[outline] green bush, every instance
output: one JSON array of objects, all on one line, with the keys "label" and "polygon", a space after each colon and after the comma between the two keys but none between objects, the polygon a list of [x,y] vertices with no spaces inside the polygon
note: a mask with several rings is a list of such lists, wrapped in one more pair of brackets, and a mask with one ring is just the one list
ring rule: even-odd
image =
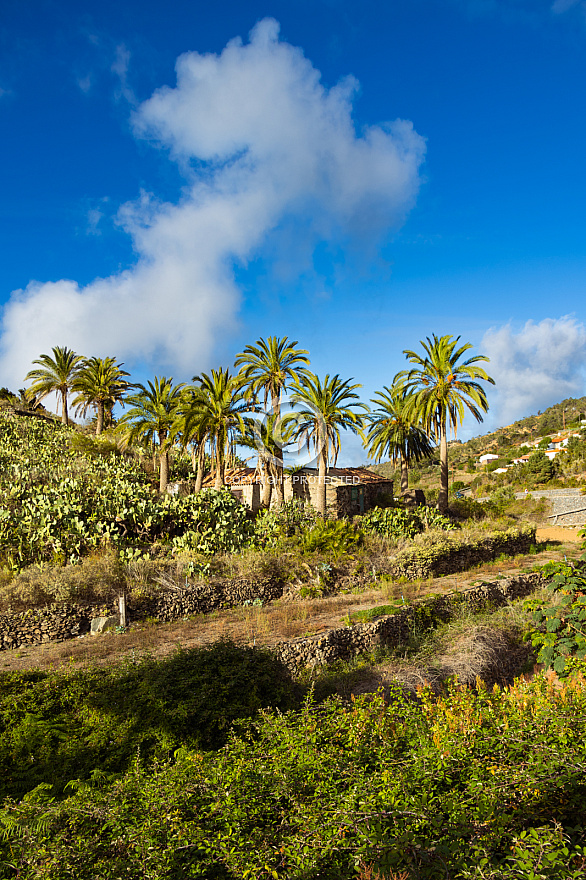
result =
[{"label": "green bush", "polygon": [[303,533],[300,544],[302,549],[307,552],[329,553],[335,556],[342,553],[350,553],[356,550],[362,542],[363,538],[362,532],[358,530],[347,520],[326,520],[319,518],[311,529]]},{"label": "green bush", "polygon": [[281,539],[299,534],[315,526],[319,516],[311,505],[298,499],[287,500],[281,507],[262,511],[257,515],[254,525],[254,535],[256,543],[261,547],[276,547]]},{"label": "green bush", "polygon": [[85,785],[70,785],[68,800],[51,802],[43,788],[18,801],[8,801],[0,812],[0,825],[4,828],[3,859],[17,866],[20,880],[93,880],[97,878],[253,878],[257,880],[355,880],[368,865],[362,876],[407,876],[428,880],[440,878],[583,878],[586,865],[584,849],[586,745],[583,734],[586,694],[584,682],[577,678],[556,691],[543,676],[506,690],[466,689],[454,685],[438,699],[425,689],[416,702],[393,687],[387,696],[361,697],[346,705],[333,698],[317,706],[309,700],[299,713],[262,713],[255,722],[243,722],[221,751],[206,753],[184,746],[161,766],[145,766],[142,758],[117,780],[96,772]]},{"label": "green bush", "polygon": [[444,530],[452,530],[458,527],[450,518],[439,513],[436,508],[419,504],[412,510],[406,510],[402,508],[374,508],[363,516],[360,521],[361,528],[368,533],[377,534],[391,538],[411,538],[429,528],[436,528]]},{"label": "green bush", "polygon": [[539,648],[538,661],[544,663],[547,668],[552,667],[560,675],[564,675],[568,661],[572,658],[586,659],[586,568],[577,569],[566,563],[549,563],[541,569],[544,575],[553,576],[546,587],[552,595],[552,603],[545,606],[535,600],[526,601],[525,607],[533,612],[533,619],[540,626],[531,636],[533,646]]},{"label": "green bush", "polygon": [[296,704],[297,690],[285,668],[265,651],[219,642],[206,647],[176,652],[163,660],[147,657],[112,666],[78,671],[0,673],[0,786],[4,796],[20,797],[38,784],[51,783],[55,793],[61,793],[70,778],[87,779],[96,768],[109,773],[124,771],[135,758],[138,749],[145,764],[170,757],[182,744],[205,749],[222,747],[235,720],[253,717],[262,707],[291,708]]},{"label": "green bush", "polygon": [[0,412],[0,564],[15,572],[33,564],[48,563],[56,564],[75,563],[84,556],[102,548],[113,547],[124,561],[130,561],[157,540],[178,552],[193,551],[209,555],[219,551],[239,549],[251,540],[253,531],[244,507],[226,490],[219,493],[211,489],[186,497],[160,496],[153,491],[143,471],[136,462],[118,454],[95,452],[106,444],[55,424],[21,419]]}]

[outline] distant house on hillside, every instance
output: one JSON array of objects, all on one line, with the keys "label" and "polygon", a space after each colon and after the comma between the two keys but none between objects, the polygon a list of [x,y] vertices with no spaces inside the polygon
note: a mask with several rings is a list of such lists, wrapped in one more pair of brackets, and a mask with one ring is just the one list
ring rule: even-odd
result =
[{"label": "distant house on hillside", "polygon": [[529,460],[531,458],[531,454],[525,454],[515,459],[514,458],[512,464],[526,464]]},{"label": "distant house on hillside", "polygon": [[550,448],[544,451],[544,452],[546,456],[550,461],[554,459],[562,450],[559,448]]},{"label": "distant house on hillside", "polygon": [[[355,468],[330,468],[326,476],[326,501],[329,512],[336,516],[353,515],[365,512],[375,506],[382,495],[393,496],[393,481],[381,476],[365,468]],[[245,467],[227,471],[225,475],[225,483],[235,497],[255,512],[260,509],[261,483],[257,469]],[[306,501],[317,507],[318,478],[318,470],[306,467],[292,474],[284,474],[284,500],[296,498]],[[215,479],[211,474],[204,481],[203,488],[213,488]]]},{"label": "distant house on hillside", "polygon": [[491,453],[485,453],[479,457],[479,463],[484,464],[488,463],[492,461],[498,460],[499,456],[495,454]]}]

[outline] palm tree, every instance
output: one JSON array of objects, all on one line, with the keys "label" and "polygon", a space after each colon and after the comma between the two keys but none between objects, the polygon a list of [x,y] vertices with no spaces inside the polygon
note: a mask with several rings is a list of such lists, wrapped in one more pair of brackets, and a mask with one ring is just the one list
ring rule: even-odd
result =
[{"label": "palm tree", "polygon": [[420,341],[424,351],[423,355],[410,350],[403,351],[408,361],[415,365],[412,369],[402,371],[394,378],[394,383],[402,385],[411,398],[410,406],[419,417],[424,428],[440,442],[440,487],[438,499],[438,508],[443,514],[448,509],[448,465],[447,432],[450,427],[456,436],[458,425],[462,423],[467,408],[478,422],[483,422],[482,413],[489,409],[485,390],[477,380],[481,380],[494,385],[494,380],[477,364],[481,361],[489,361],[489,357],[478,355],[459,362],[465,352],[473,346],[469,343],[458,346],[460,338],[449,335],[438,337],[434,334],[432,338],[427,337],[427,343]]},{"label": "palm tree", "polygon": [[252,450],[257,453],[257,470],[260,476],[262,488],[260,501],[261,507],[269,509],[270,505],[272,484],[276,482],[278,475],[276,462],[280,461],[277,456],[282,447],[282,437],[275,437],[276,421],[275,415],[270,415],[265,420],[253,419],[247,420],[245,431],[236,438],[236,444]]},{"label": "palm tree", "polygon": [[126,432],[126,442],[145,441],[158,448],[159,460],[159,492],[166,492],[169,474],[169,449],[176,437],[176,427],[178,410],[182,402],[184,383],[173,385],[173,378],[155,376],[153,384],[149,381],[147,387],[139,383],[134,387],[140,390],[126,400],[132,407],[120,421],[120,426],[128,426]]},{"label": "palm tree", "polygon": [[[297,348],[298,341],[290,341],[287,337],[269,336],[267,340],[259,339],[255,345],[249,345],[235,358],[235,366],[240,368],[239,378],[247,387],[250,396],[255,399],[262,395],[266,414],[274,417],[273,434],[277,437],[280,431],[281,409],[282,398],[289,381],[295,382],[299,378],[309,375],[308,367],[310,363],[307,351]],[[278,504],[282,504],[284,496],[283,489],[283,451],[281,445],[277,444],[274,457],[275,483]]]},{"label": "palm tree", "polygon": [[432,455],[433,448],[414,411],[410,399],[399,386],[385,387],[382,392],[378,392],[371,401],[377,407],[368,418],[370,425],[367,437],[366,447],[370,456],[378,462],[385,456],[389,456],[395,467],[399,461],[401,468],[401,494],[408,491],[408,468],[413,461],[417,462]]},{"label": "palm tree", "polygon": [[251,409],[251,403],[243,388],[240,379],[230,374],[229,369],[212,370],[209,375],[204,373],[192,379],[198,384],[200,416],[198,420],[201,432],[208,437],[211,447],[212,457],[215,461],[215,488],[220,489],[224,484],[226,455],[230,448],[234,449],[236,434],[245,432],[247,420],[244,414]]},{"label": "palm tree", "polygon": [[349,430],[353,433],[362,436],[363,417],[355,409],[369,409],[365,404],[358,402],[358,395],[354,392],[361,384],[350,384],[352,380],[341,381],[338,375],[331,377],[328,373],[322,382],[316,375],[305,374],[296,382],[291,397],[291,402],[298,407],[293,414],[285,416],[284,421],[286,425],[291,425],[291,436],[306,443],[308,449],[313,445],[318,461],[318,485],[317,508],[322,517],[326,515],[326,473],[331,460],[335,466],[340,447],[340,430]]},{"label": "palm tree", "polygon": [[86,416],[89,409],[94,409],[96,413],[96,436],[101,435],[107,415],[111,421],[113,408],[116,402],[121,402],[131,386],[125,379],[130,374],[122,369],[123,364],[116,363],[115,357],[108,357],[103,359],[98,357],[92,357],[83,361],[73,380],[72,389],[77,395],[73,402],[77,407],[76,415]]},{"label": "palm tree", "polygon": [[185,389],[183,396],[183,401],[178,411],[176,422],[176,431],[181,438],[184,449],[191,444],[192,450],[192,469],[196,473],[195,492],[201,491],[205,469],[205,450],[208,439],[208,427],[206,423],[206,409],[205,396],[200,388],[190,386]]},{"label": "palm tree", "polygon": [[31,394],[37,395],[38,399],[42,400],[55,391],[61,398],[62,420],[63,425],[68,425],[68,413],[67,398],[78,370],[83,358],[66,347],[53,347],[53,357],[47,354],[42,354],[39,359],[32,362],[39,367],[28,372],[24,381],[33,380],[32,384],[28,389]]}]

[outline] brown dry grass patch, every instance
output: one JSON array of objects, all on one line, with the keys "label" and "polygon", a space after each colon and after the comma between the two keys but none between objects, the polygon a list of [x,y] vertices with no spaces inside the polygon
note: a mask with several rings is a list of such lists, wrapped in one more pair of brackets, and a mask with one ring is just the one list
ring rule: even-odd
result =
[{"label": "brown dry grass patch", "polygon": [[[348,614],[404,598],[407,603],[427,595],[465,589],[480,581],[500,576],[513,576],[553,559],[573,558],[579,554],[578,545],[570,542],[546,550],[536,555],[527,555],[484,565],[470,572],[433,579],[402,583],[381,579],[362,592],[338,594],[323,598],[307,599],[290,596],[264,607],[249,606],[214,612],[168,623],[148,622],[131,626],[126,633],[84,637],[60,643],[51,643],[0,652],[0,670],[57,667],[65,664],[74,666],[115,661],[131,655],[149,652],[156,656],[164,656],[179,647],[190,648],[228,638],[239,644],[269,646],[281,641],[315,634],[343,626]],[[373,683],[384,684],[384,668],[368,685],[369,691]]]}]

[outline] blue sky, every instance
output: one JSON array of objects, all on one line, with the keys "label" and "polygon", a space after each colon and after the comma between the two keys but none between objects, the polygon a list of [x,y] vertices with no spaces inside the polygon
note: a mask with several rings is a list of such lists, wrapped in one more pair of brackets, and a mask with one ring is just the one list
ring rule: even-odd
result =
[{"label": "blue sky", "polygon": [[[5,305],[0,330],[0,384],[19,388],[32,359],[55,345],[67,345],[86,355],[117,355],[139,378],[163,372],[183,381],[213,366],[229,364],[246,343],[271,334],[288,335],[310,350],[314,370],[362,381],[366,400],[405,366],[403,352],[431,333],[459,335],[491,358],[490,427],[536,411],[561,398],[584,393],[586,244],[586,2],[566,0],[296,0],[265,2],[90,2],[4,0],[0,36],[1,195],[0,200],[0,296]],[[360,460],[360,453],[347,444],[346,461]],[[467,422],[464,437],[476,430]]]}]

